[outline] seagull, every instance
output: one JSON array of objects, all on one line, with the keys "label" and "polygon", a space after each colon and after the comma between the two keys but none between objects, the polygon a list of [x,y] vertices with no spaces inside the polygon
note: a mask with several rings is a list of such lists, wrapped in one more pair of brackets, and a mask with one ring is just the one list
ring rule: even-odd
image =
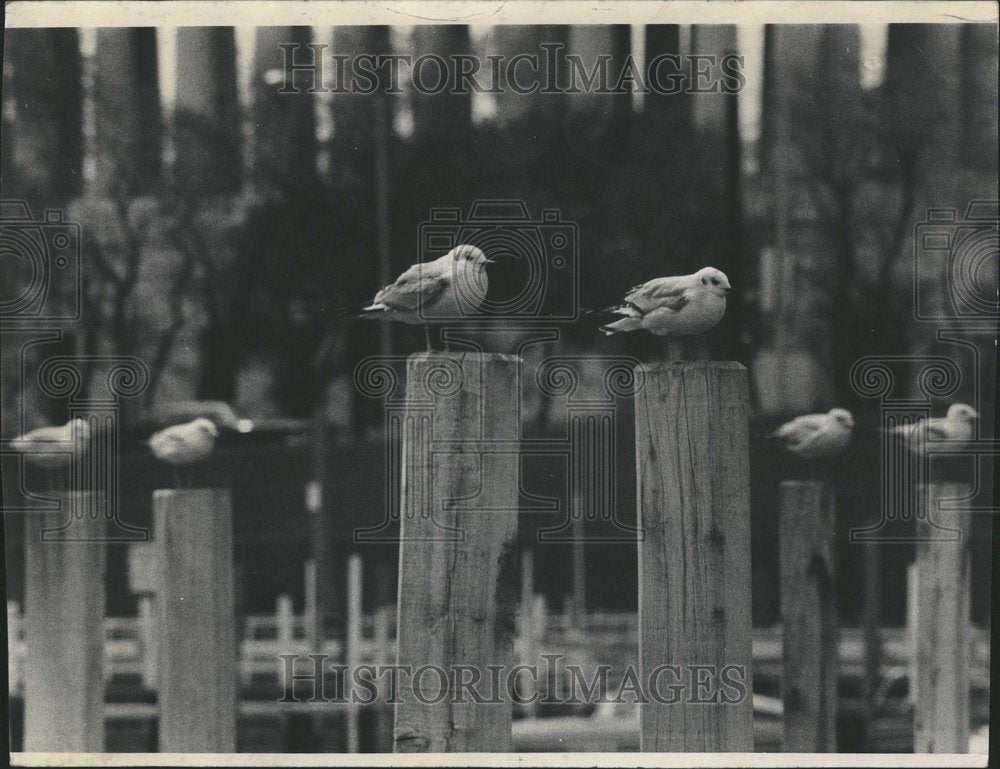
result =
[{"label": "seagull", "polygon": [[12,440],[11,445],[15,450],[25,455],[27,461],[42,468],[51,469],[59,467],[63,462],[62,454],[67,452],[82,453],[90,439],[90,426],[87,420],[77,417],[63,425],[37,428]]},{"label": "seagull", "polygon": [[415,264],[400,275],[395,282],[379,290],[370,305],[363,308],[360,317],[394,320],[412,324],[423,324],[427,346],[430,352],[430,335],[426,323],[453,318],[461,318],[478,309],[485,301],[488,285],[485,266],[496,263],[485,256],[482,250],[472,245],[459,245],[440,258],[430,262]]},{"label": "seagull", "polygon": [[147,442],[156,458],[171,465],[187,465],[204,459],[212,453],[219,430],[212,421],[206,418],[197,418],[189,422],[165,428],[151,436]]},{"label": "seagull", "polygon": [[769,437],[782,443],[787,450],[796,455],[808,459],[813,459],[829,457],[842,452],[850,443],[854,426],[854,420],[851,412],[841,408],[834,408],[828,412],[800,416],[784,424],[773,433]]},{"label": "seagull", "polygon": [[625,296],[624,304],[607,310],[623,317],[600,328],[606,335],[643,329],[657,336],[684,336],[700,334],[714,327],[722,318],[726,308],[726,295],[732,290],[726,274],[712,267],[704,267],[691,275],[657,278],[632,288]]},{"label": "seagull", "polygon": [[970,405],[959,403],[949,406],[945,417],[921,419],[911,424],[900,425],[891,429],[890,434],[904,441],[908,449],[914,454],[921,455],[926,453],[928,440],[937,441],[969,442],[974,436],[973,422],[978,418],[978,413]]}]

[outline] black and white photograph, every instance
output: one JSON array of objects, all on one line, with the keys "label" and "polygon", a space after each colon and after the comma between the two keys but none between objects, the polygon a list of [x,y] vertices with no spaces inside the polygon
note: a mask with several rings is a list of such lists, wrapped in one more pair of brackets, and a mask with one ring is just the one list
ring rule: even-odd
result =
[{"label": "black and white photograph", "polygon": [[0,161],[0,475],[9,757],[13,765],[347,766],[989,766],[992,626],[995,622],[996,405],[1000,230],[997,2],[756,2],[643,0],[609,3],[481,0],[314,2],[14,1],[5,4]]}]

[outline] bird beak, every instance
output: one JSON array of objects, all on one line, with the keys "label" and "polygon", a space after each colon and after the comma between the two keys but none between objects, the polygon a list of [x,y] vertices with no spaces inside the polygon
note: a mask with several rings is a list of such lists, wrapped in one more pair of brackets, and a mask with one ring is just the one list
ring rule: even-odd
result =
[{"label": "bird beak", "polygon": [[494,265],[497,263],[496,260],[488,258],[484,258],[484,262],[485,264]]},{"label": "bird beak", "polygon": [[725,294],[730,294],[733,290],[734,289],[730,286],[731,287],[725,287],[724,290]]}]

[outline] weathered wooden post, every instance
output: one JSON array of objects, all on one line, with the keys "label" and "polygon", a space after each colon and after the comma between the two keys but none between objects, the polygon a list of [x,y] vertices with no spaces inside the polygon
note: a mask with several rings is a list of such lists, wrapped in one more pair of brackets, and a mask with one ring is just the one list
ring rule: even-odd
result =
[{"label": "weathered wooden post", "polygon": [[636,367],[636,420],[637,500],[644,535],[639,545],[639,657],[649,702],[641,704],[640,749],[644,751],[753,751],[753,734],[748,402],[747,370],[735,362],[699,362],[649,364]]},{"label": "weathered wooden post", "polygon": [[159,745],[162,752],[235,752],[236,742],[237,644],[235,627],[234,574],[231,501],[229,490],[216,488],[155,490],[153,498],[154,523],[160,591],[157,602],[160,612],[161,649],[159,682],[160,723]]},{"label": "weathered wooden post", "polygon": [[[508,355],[481,353],[421,353],[408,359],[402,456],[401,521],[397,661],[410,675],[400,674],[395,715],[394,744],[396,752],[510,751],[512,704],[501,674],[500,687],[492,687],[489,666],[513,668],[513,629],[517,598],[515,545],[518,497],[518,358]],[[475,688],[495,702],[475,703],[468,688],[456,690],[478,674],[482,679]]]},{"label": "weathered wooden post", "polygon": [[353,676],[354,672],[362,662],[363,628],[363,562],[360,554],[354,553],[349,556],[347,580],[347,625],[346,630],[345,659],[347,667],[347,679],[345,687],[345,695],[348,699],[346,715],[347,725],[347,753],[360,753],[360,710],[354,699],[356,689]]},{"label": "weathered wooden post", "polygon": [[836,750],[836,724],[838,657],[834,557],[834,500],[831,488],[821,481],[782,481],[780,488],[780,594],[783,635],[783,675],[784,729],[783,750],[787,752],[832,752]]},{"label": "weathered wooden post", "polygon": [[[925,486],[928,497],[928,516],[917,522],[918,542],[916,560],[917,610],[916,683],[916,697],[914,707],[914,753],[964,753],[968,751],[970,695],[968,661],[970,650],[970,594],[969,513],[955,510],[937,510],[939,500],[955,500],[970,497],[970,488],[964,483],[932,483]],[[944,541],[940,529],[933,530],[932,518],[938,526],[954,529],[954,541]]]},{"label": "weathered wooden post", "polygon": [[908,702],[914,707],[917,700],[917,651],[920,628],[919,619],[919,605],[918,590],[919,582],[917,562],[913,562],[908,565],[906,578],[907,584],[907,640],[909,645],[908,672],[909,683],[908,690]]},{"label": "weathered wooden post", "polygon": [[[104,679],[103,675],[105,592],[105,516],[91,513],[105,509],[94,498],[95,492],[73,491],[56,494],[62,511],[30,513],[26,516],[25,539],[25,642],[29,651],[25,656],[24,749],[29,752],[102,752],[104,748]],[[67,510],[70,516],[82,511],[73,524],[71,540],[58,538],[67,521]]]}]

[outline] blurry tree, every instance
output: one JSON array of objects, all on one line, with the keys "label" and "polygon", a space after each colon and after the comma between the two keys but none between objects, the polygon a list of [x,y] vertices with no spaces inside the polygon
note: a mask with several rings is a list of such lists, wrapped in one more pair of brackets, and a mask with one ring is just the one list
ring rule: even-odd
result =
[{"label": "blurry tree", "polygon": [[[83,178],[82,63],[77,29],[6,29],[4,33],[4,71],[1,185],[4,200],[24,200],[35,220],[44,219],[46,209],[62,209],[81,190]],[[2,425],[5,437],[20,428],[18,416],[22,403],[27,413],[22,415],[28,427],[58,420],[66,416],[46,401],[37,399],[37,390],[22,387],[19,358],[23,344],[31,338],[5,332],[0,351],[3,375],[1,387],[4,419]],[[22,296],[31,279],[29,265],[18,259],[18,248],[4,249],[2,297],[6,303]],[[56,297],[75,294],[75,286],[51,285],[50,301],[58,301]],[[61,344],[45,344],[45,351],[52,354],[70,352],[70,341],[65,337]],[[27,352],[25,375],[32,379],[38,361],[34,352]]]}]

